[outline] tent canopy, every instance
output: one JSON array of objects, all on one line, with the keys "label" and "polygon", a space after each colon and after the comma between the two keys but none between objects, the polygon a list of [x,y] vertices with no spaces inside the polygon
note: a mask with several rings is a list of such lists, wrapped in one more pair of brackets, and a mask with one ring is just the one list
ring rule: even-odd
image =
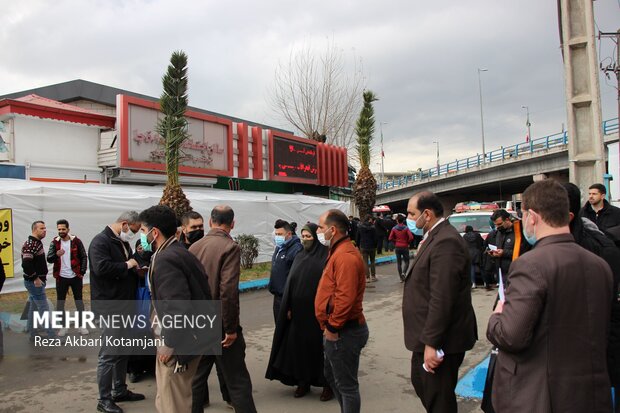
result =
[{"label": "tent canopy", "polygon": [[[31,232],[32,221],[43,220],[49,232],[43,242],[47,249],[52,238],[57,235],[55,223],[59,219],[68,219],[71,233],[78,236],[84,243],[87,249],[93,237],[107,225],[113,223],[122,212],[129,210],[140,211],[158,203],[162,194],[163,186],[113,185],[39,182],[13,179],[0,179],[0,208],[11,208],[13,219],[13,241],[15,278],[21,278],[21,247]],[[336,208],[348,213],[349,203],[297,194],[283,194],[243,191],[233,191],[205,188],[185,188],[185,193],[191,202],[191,206],[204,217],[207,227],[211,210],[215,205],[226,204],[232,207],[235,213],[235,227],[230,235],[253,234],[260,240],[260,252],[257,262],[270,261],[274,247],[272,236],[274,221],[279,218],[299,223],[299,228],[308,221],[317,222],[319,216],[328,209]]]}]

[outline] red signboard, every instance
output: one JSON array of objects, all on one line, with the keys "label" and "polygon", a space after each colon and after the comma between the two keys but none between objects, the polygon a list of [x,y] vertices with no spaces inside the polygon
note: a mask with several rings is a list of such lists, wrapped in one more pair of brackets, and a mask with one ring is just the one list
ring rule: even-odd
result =
[{"label": "red signboard", "polygon": [[318,167],[317,142],[296,137],[292,135],[273,131],[269,131],[270,169],[270,179],[277,181],[319,184]]},{"label": "red signboard", "polygon": [[[156,129],[157,120],[163,116],[159,110],[159,103],[139,98],[122,95],[117,95],[117,101],[118,121],[121,147],[120,156],[120,166],[136,170],[155,171],[165,171],[165,160],[163,148],[163,138],[157,134]],[[190,137],[183,145],[181,149],[182,153],[180,172],[188,175],[233,176],[233,151],[232,120],[187,110],[186,115]]]}]

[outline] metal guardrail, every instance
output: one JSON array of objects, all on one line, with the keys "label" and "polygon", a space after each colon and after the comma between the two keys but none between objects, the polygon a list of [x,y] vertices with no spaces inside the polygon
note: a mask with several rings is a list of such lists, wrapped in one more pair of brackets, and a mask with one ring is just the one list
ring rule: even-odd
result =
[{"label": "metal guardrail", "polygon": [[[568,142],[568,133],[565,131],[556,134],[543,137],[524,142],[487,152],[485,156],[479,154],[466,158],[439,165],[434,167],[417,171],[409,175],[405,175],[377,185],[377,191],[384,191],[397,188],[402,186],[406,186],[425,179],[446,175],[495,162],[515,158],[525,154],[534,153],[547,150],[551,148],[565,146]],[[613,118],[603,122],[602,128],[604,135],[610,135],[618,132],[619,128],[618,118]]]}]

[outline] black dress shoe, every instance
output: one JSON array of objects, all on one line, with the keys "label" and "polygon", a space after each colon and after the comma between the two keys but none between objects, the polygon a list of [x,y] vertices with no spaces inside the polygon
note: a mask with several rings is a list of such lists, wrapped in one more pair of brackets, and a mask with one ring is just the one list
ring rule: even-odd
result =
[{"label": "black dress shoe", "polygon": [[97,407],[97,411],[99,412],[110,413],[123,413],[123,410],[111,400],[100,400],[98,403]]},{"label": "black dress shoe", "polygon": [[333,391],[332,390],[330,386],[325,386],[320,397],[320,401],[329,401],[333,399],[334,397]]},{"label": "black dress shoe", "polygon": [[294,397],[297,398],[303,397],[304,396],[309,392],[310,388],[310,386],[300,385],[298,385],[294,393]]},{"label": "black dress shoe", "polygon": [[113,396],[113,401],[116,402],[122,402],[126,401],[130,402],[144,400],[145,398],[146,397],[142,394],[132,392],[128,390],[126,392],[122,394],[117,396]]}]

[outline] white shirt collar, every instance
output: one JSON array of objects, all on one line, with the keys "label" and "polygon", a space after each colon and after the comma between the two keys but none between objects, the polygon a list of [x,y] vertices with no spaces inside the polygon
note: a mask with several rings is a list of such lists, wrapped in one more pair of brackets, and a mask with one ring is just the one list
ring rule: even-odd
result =
[{"label": "white shirt collar", "polygon": [[446,219],[442,217],[442,218],[437,221],[429,231],[424,234],[423,239],[423,240],[427,240],[426,239],[431,232],[441,223]]}]

